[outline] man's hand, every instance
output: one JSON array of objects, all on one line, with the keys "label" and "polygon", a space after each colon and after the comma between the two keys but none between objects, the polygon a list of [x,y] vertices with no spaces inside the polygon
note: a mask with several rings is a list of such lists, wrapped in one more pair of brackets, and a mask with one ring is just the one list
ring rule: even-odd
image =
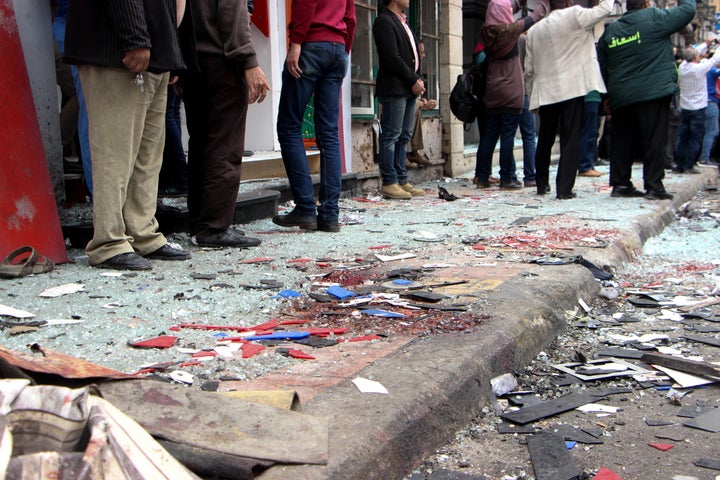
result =
[{"label": "man's hand", "polygon": [[248,89],[249,96],[248,100],[251,104],[256,102],[261,103],[265,98],[270,87],[264,73],[261,68],[258,66],[245,70],[245,78]]},{"label": "man's hand", "polygon": [[301,45],[299,44],[291,43],[287,55],[285,63],[286,68],[291,75],[295,78],[299,79],[301,77],[302,71],[299,66],[299,59],[301,51]]},{"label": "man's hand", "polygon": [[424,83],[422,79],[418,79],[412,87],[412,93],[417,96],[421,95],[425,92],[425,88]]},{"label": "man's hand", "polygon": [[150,54],[150,48],[139,48],[126,52],[122,60],[125,67],[133,73],[140,73],[146,70],[149,66]]}]

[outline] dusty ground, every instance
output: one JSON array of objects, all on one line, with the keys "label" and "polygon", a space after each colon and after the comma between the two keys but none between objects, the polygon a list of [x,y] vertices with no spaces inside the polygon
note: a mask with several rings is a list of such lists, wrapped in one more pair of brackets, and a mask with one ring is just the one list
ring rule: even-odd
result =
[{"label": "dusty ground", "polygon": [[[674,349],[686,356],[698,356],[709,362],[720,362],[719,347],[683,339],[683,335],[699,335],[717,339],[720,328],[720,305],[716,304],[697,312],[708,318],[682,317],[665,313],[678,311],[673,308],[639,308],[629,302],[640,291],[663,295],[679,302],[688,297],[692,301],[717,298],[720,291],[720,196],[715,190],[701,193],[677,212],[677,221],[645,245],[643,255],[604,284],[609,297],[618,292],[617,298],[600,298],[590,304],[591,310],[568,313],[568,328],[522,372],[513,372],[519,383],[517,390],[532,391],[531,397],[548,400],[568,393],[600,388],[624,388],[627,392],[611,395],[599,403],[621,408],[617,414],[584,413],[573,410],[529,424],[537,430],[555,430],[572,426],[598,436],[598,444],[576,443],[569,452],[578,469],[584,473],[579,478],[592,478],[603,466],[615,472],[624,480],[670,479],[677,480],[708,480],[720,478],[720,471],[696,466],[694,462],[703,458],[720,459],[720,434],[684,426],[685,414],[696,407],[720,408],[720,386],[716,384],[698,388],[676,389],[661,381],[663,386],[644,384],[628,376],[585,383],[571,376],[571,385],[562,385],[562,373],[551,365],[578,361],[578,352],[592,360],[602,349],[622,347],[629,336],[660,335],[649,345]],[[498,434],[499,415],[511,406],[505,396],[485,407],[482,415],[455,436],[454,441],[441,448],[408,478],[415,480],[485,479],[489,480],[536,479],[526,442],[528,434]],[[653,448],[648,443],[669,443],[673,447],[666,452]],[[657,421],[665,425],[652,426]]]}]

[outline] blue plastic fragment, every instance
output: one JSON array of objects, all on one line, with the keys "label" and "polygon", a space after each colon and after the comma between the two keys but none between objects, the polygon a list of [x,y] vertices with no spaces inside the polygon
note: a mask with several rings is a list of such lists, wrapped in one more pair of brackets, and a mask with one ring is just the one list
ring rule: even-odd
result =
[{"label": "blue plastic fragment", "polygon": [[352,297],[356,294],[344,288],[337,286],[331,286],[327,288],[327,294],[339,299],[343,299]]},{"label": "blue plastic fragment", "polygon": [[214,336],[212,337],[223,339],[221,338],[225,338],[229,336],[229,334],[225,332],[217,332],[211,335]]},{"label": "blue plastic fragment", "polygon": [[398,285],[406,285],[413,284],[414,282],[409,280],[403,279],[396,279],[391,283]]},{"label": "blue plastic fragment", "polygon": [[671,387],[669,386],[656,386],[655,389],[657,391],[667,391],[671,389]]},{"label": "blue plastic fragment", "polygon": [[306,338],[310,336],[310,332],[302,332],[289,331],[285,332],[274,332],[270,334],[264,335],[254,336],[248,337],[245,339],[249,341],[272,340],[290,340]]},{"label": "blue plastic fragment", "polygon": [[277,294],[281,297],[286,298],[291,298],[300,297],[302,294],[299,292],[292,290],[284,290],[280,292]]},{"label": "blue plastic fragment", "polygon": [[367,309],[361,311],[362,314],[369,315],[385,317],[390,318],[405,318],[406,315],[399,313],[378,309]]},{"label": "blue plastic fragment", "polygon": [[566,446],[568,450],[572,450],[576,444],[578,442],[574,441],[565,441]]}]

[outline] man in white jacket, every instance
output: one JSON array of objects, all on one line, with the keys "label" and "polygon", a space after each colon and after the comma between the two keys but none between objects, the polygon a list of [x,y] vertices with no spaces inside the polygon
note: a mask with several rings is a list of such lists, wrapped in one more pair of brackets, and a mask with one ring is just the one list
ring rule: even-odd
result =
[{"label": "man in white jacket", "polygon": [[551,152],[556,135],[560,136],[560,160],[556,181],[557,199],[568,199],[576,197],[573,189],[577,171],[580,148],[579,144],[585,95],[593,89],[605,94],[606,90],[597,60],[593,30],[595,26],[611,13],[614,0],[602,0],[596,7],[589,9],[577,5],[573,6],[571,0],[550,0],[551,13],[531,28],[527,35],[525,66],[525,76],[531,110],[539,109],[540,127],[536,156],[537,193],[543,195],[549,192],[549,169]]}]

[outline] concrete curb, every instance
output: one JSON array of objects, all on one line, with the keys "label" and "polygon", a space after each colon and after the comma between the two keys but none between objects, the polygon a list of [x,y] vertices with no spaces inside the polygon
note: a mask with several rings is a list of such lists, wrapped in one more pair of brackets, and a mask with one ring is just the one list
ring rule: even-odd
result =
[{"label": "concrete curb", "polygon": [[[586,300],[597,294],[599,288],[590,271],[578,265],[532,268],[533,275],[514,277],[486,296],[492,306],[491,317],[473,333],[425,337],[376,362],[358,374],[380,382],[390,391],[389,395],[359,394],[349,378],[304,403],[303,413],[330,417],[330,460],[327,466],[281,465],[271,467],[257,478],[263,480],[305,479],[310,480],[333,479],[402,479],[421,459],[452,438],[453,432],[466,425],[491,398],[490,378],[522,368],[555,338],[566,325],[566,311],[576,308],[579,298]],[[674,218],[673,210],[692,198],[711,176],[709,172],[682,183],[673,201],[647,202],[647,209],[636,217],[633,228],[605,249],[586,249],[582,254],[590,261],[605,268],[616,269],[624,262],[633,260],[647,239],[661,232]]]}]

